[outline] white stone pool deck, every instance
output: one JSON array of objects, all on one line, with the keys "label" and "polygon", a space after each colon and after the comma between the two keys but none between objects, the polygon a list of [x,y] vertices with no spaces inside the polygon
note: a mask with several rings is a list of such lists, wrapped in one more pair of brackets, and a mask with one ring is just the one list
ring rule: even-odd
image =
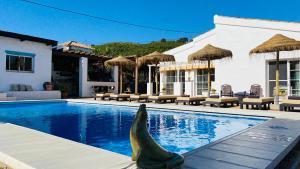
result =
[{"label": "white stone pool deck", "polygon": [[0,161],[15,169],[86,169],[105,168],[118,169],[126,167],[132,163],[129,157],[115,153],[82,144],[57,137],[37,131],[18,126],[11,124],[0,124]]},{"label": "white stone pool deck", "polygon": [[[295,145],[299,141],[300,129],[300,113],[271,111],[246,110],[222,108],[214,108],[198,106],[187,106],[171,104],[159,104],[148,103],[147,108],[160,108],[180,110],[214,112],[228,114],[274,117],[276,118],[269,121],[258,126],[225,138],[185,154],[185,163],[183,168],[189,169],[208,168],[213,169],[228,168],[232,169],[257,168],[274,168]],[[132,169],[136,168],[129,157],[60,138],[37,131],[10,124],[0,124],[0,161],[15,169],[78,169]],[[91,99],[70,99],[67,101],[91,103],[114,104],[128,106],[139,106],[140,103],[119,102],[111,101],[95,101]]]}]

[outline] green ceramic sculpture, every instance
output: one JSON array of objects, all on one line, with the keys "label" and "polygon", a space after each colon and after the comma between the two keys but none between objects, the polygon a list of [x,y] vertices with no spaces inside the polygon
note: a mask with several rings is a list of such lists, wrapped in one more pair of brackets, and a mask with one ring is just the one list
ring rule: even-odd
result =
[{"label": "green ceramic sculpture", "polygon": [[142,104],[139,109],[134,120],[130,130],[130,139],[133,152],[132,155],[132,160],[136,162],[138,168],[145,169],[179,169],[182,164],[183,164],[184,160],[183,156],[175,153],[170,152],[159,146],[154,140],[149,133],[147,129],[147,118],[146,105]]}]

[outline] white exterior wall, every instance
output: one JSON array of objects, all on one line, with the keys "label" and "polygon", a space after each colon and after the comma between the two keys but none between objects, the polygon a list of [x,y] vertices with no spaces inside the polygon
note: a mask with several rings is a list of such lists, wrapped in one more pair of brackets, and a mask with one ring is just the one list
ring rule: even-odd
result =
[{"label": "white exterior wall", "polygon": [[[11,84],[22,84],[31,85],[34,90],[43,90],[43,82],[51,82],[51,75],[52,53],[52,46],[42,43],[27,41],[22,41],[18,39],[4,37],[0,37],[0,91],[4,92],[9,91]],[[20,52],[33,53],[35,54],[33,62],[33,68],[34,72],[32,73],[10,72],[6,71],[6,55],[5,50],[17,51]]]},{"label": "white exterior wall", "polygon": [[118,67],[114,67],[114,81],[116,82],[99,82],[89,81],[87,80],[88,68],[88,58],[84,57],[81,57],[79,61],[79,96],[82,97],[93,97],[94,95],[92,88],[94,86],[114,86],[115,88],[115,93],[117,93],[118,89]]},{"label": "white exterior wall", "polygon": [[178,62],[187,62],[189,53],[190,54],[193,53],[202,48],[207,44],[212,44],[214,43],[215,35],[215,30],[211,30],[211,31],[205,33],[193,39],[193,41],[184,45],[170,50],[165,52],[166,54],[170,54],[175,56],[175,61]]},{"label": "white exterior wall", "polygon": [[[232,85],[234,92],[243,91],[250,91],[250,84],[259,84],[262,86],[263,94],[267,95],[268,78],[267,71],[267,60],[273,60],[276,58],[275,54],[256,54],[249,56],[250,50],[261,44],[276,34],[282,34],[295,39],[300,40],[300,24],[268,21],[254,20],[243,19],[215,16],[216,34],[215,45],[219,47],[231,50],[233,52],[233,56],[231,60],[228,60],[215,62],[215,83],[213,87],[219,90],[221,85],[226,83]],[[283,60],[289,58],[296,58],[300,59],[300,51],[292,51],[290,52],[281,52],[279,57]]]},{"label": "white exterior wall", "polygon": [[[249,56],[249,51],[264,42],[273,36],[279,33],[294,39],[300,40],[300,23],[281,22],[275,21],[270,21],[251,19],[236,18],[230,17],[215,16],[214,20],[216,28],[193,39],[193,41],[187,44],[165,52],[165,53],[174,55],[177,62],[187,62],[187,56],[209,44],[233,51],[233,57],[229,60],[214,61],[215,69],[215,82],[212,83],[212,88],[216,89],[218,93],[222,84],[231,84],[234,92],[245,91],[250,91],[250,84],[259,84],[262,86],[263,94],[267,96],[267,81],[268,77],[267,72],[267,61],[275,59],[275,54],[262,54]],[[288,59],[300,59],[300,51],[292,51],[290,52],[281,52],[279,57],[283,60]],[[186,84],[186,90],[191,91],[190,84]],[[196,84],[195,85],[193,90],[196,95]],[[191,92],[187,92],[188,95]]]}]

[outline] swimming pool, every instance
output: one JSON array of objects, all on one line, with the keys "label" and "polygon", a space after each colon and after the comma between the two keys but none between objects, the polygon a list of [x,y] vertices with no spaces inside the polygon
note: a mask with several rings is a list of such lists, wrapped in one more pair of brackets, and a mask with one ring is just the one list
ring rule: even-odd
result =
[{"label": "swimming pool", "polygon": [[[69,103],[28,103],[6,104],[0,105],[0,122],[7,122],[37,130],[57,136],[86,144],[129,156],[131,155],[131,150],[129,138],[129,131],[136,112],[138,108],[109,105],[89,104],[67,102]],[[184,153],[222,138],[229,135],[256,125],[262,123],[268,119],[264,118],[259,118],[231,116],[217,114],[197,113],[190,113],[182,111],[158,110],[148,109],[148,122],[150,133],[159,144],[168,150],[179,153]]]}]

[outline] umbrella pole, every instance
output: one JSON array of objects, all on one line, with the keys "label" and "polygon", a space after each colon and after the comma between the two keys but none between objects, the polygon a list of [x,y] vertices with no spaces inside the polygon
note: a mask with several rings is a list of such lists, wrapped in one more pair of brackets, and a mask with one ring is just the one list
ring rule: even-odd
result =
[{"label": "umbrella pole", "polygon": [[211,79],[210,70],[210,60],[208,60],[208,98],[210,96],[211,86],[210,87],[211,82],[210,84]]},{"label": "umbrella pole", "polygon": [[120,93],[122,93],[123,85],[123,79],[122,66],[120,66]]},{"label": "umbrella pole", "polygon": [[138,65],[137,61],[138,63],[138,58],[136,58],[136,62],[135,71],[135,94],[138,94],[138,66],[136,65]]},{"label": "umbrella pole", "polygon": [[157,72],[158,67],[156,64],[155,69],[155,80],[156,90],[156,94],[158,94],[158,70]]},{"label": "umbrella pole", "polygon": [[277,51],[276,54],[276,83],[275,98],[275,104],[278,105],[279,103],[279,80],[280,76],[279,71],[279,51]]}]

